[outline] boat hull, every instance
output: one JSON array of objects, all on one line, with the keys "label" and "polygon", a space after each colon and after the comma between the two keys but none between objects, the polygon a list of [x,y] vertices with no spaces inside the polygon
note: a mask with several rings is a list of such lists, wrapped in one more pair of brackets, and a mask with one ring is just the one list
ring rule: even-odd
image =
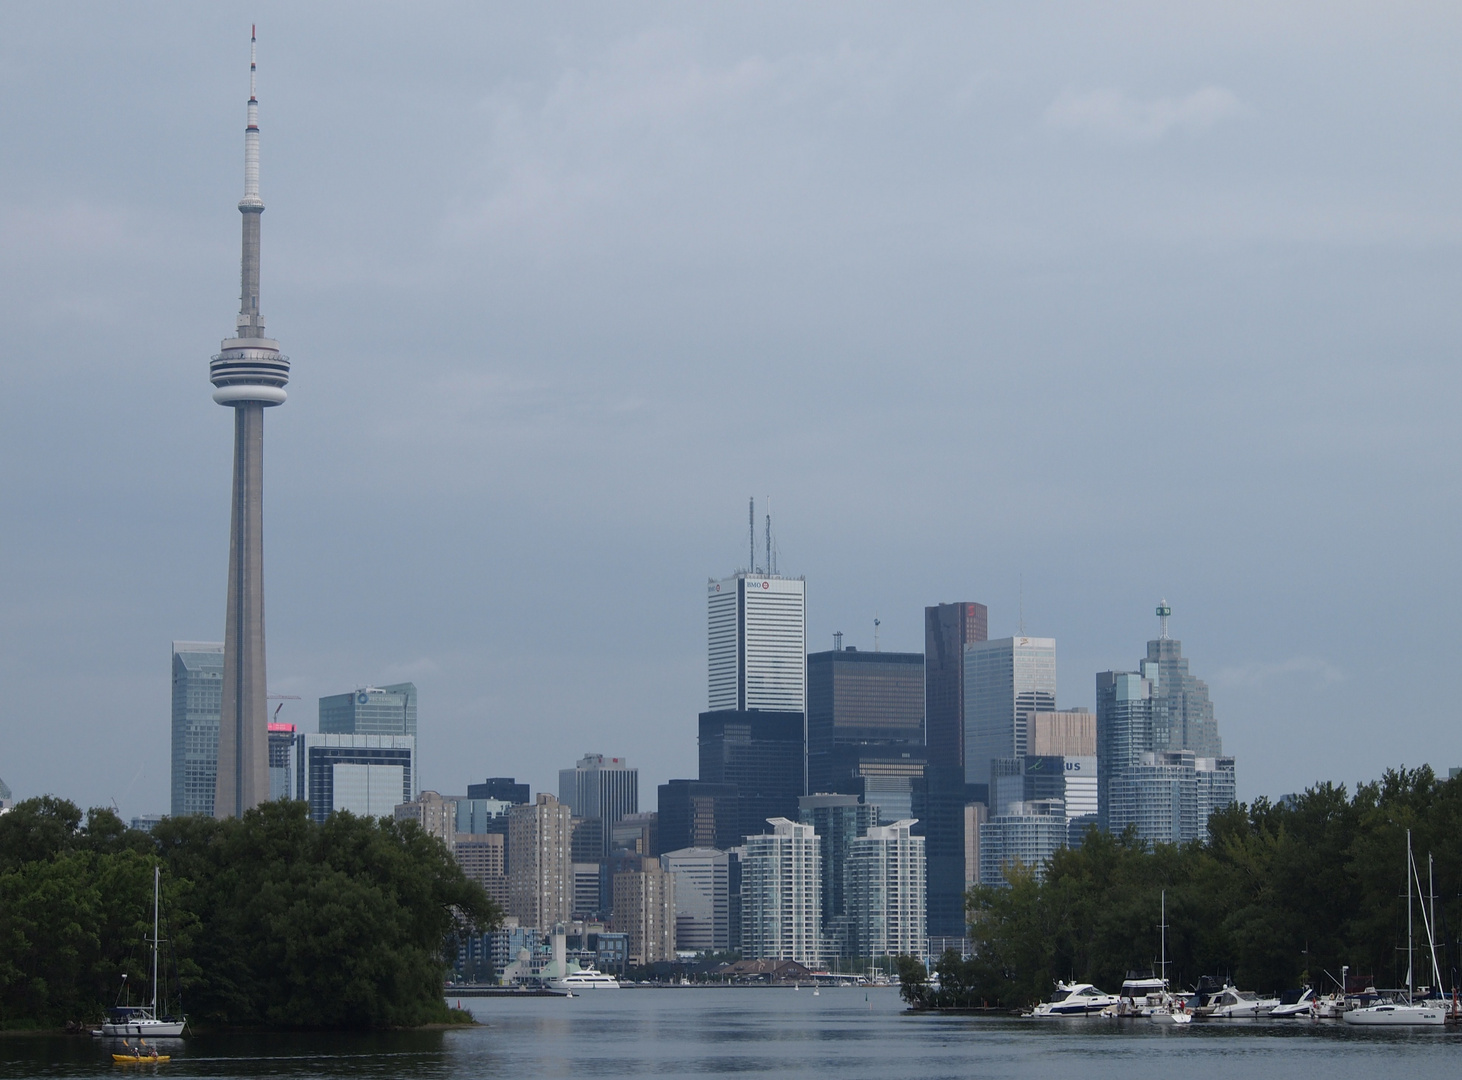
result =
[{"label": "boat hull", "polygon": [[139,1021],[113,1022],[104,1022],[95,1034],[105,1037],[181,1037],[185,1026],[185,1021]]},{"label": "boat hull", "polygon": [[1439,1027],[1445,1024],[1446,1010],[1441,1007],[1395,1005],[1382,1005],[1350,1010],[1342,1015],[1344,1023],[1360,1026]]}]

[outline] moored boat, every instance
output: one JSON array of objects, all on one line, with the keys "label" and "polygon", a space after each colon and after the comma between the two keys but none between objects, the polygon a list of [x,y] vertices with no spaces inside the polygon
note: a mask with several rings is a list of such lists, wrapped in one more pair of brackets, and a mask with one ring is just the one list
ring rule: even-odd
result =
[{"label": "moored boat", "polygon": [[599,971],[592,967],[586,967],[569,973],[561,978],[550,980],[549,985],[552,989],[569,991],[576,994],[583,991],[594,990],[618,990],[621,984],[612,975]]},{"label": "moored boat", "polygon": [[119,1003],[112,1008],[99,1028],[92,1031],[93,1036],[106,1037],[130,1037],[176,1038],[183,1034],[186,1024],[186,1017],[159,1016],[159,956],[160,867],[154,867],[154,908],[153,931],[151,939],[152,957],[151,1002],[147,1005],[132,1006],[121,1002],[127,995],[127,976],[123,974]]},{"label": "moored boat", "polygon": [[1252,991],[1241,991],[1230,985],[1226,985],[1209,998],[1207,1005],[1202,1010],[1204,1016],[1211,1019],[1251,1019],[1269,1015],[1279,1003],[1276,998],[1262,998]]},{"label": "moored boat", "polygon": [[1301,990],[1287,991],[1281,995],[1277,1004],[1269,1013],[1270,1017],[1275,1019],[1294,1018],[1308,1018],[1318,1013],[1319,1001],[1313,989],[1308,987]]},{"label": "moored boat", "polygon": [[1088,983],[1058,983],[1056,991],[1049,1001],[1037,1005],[1027,1016],[1037,1018],[1057,1018],[1087,1016],[1117,1005],[1121,999],[1116,995],[1109,994]]}]

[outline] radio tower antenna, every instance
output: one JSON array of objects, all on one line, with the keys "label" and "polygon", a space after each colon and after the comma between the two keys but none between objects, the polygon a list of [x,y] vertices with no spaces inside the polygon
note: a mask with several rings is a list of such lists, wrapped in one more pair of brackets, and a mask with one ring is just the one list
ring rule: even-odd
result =
[{"label": "radio tower antenna", "polygon": [[1171,609],[1164,597],[1156,609],[1156,613],[1160,619],[1160,636],[1163,641],[1169,639],[1168,620],[1171,615]]},{"label": "radio tower antenna", "polygon": [[769,575],[776,573],[773,565],[772,546],[771,518],[770,509],[770,498],[768,495],[768,512],[766,516],[765,533],[765,546],[767,562],[767,571]]},{"label": "radio tower antenna", "polygon": [[748,573],[755,574],[756,570],[755,547],[755,501],[753,495],[749,501],[749,554]]}]

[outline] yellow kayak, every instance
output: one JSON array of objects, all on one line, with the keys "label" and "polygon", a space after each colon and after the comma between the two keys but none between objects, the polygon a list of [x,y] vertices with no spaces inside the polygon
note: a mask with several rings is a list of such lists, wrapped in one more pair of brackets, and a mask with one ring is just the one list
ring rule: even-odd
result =
[{"label": "yellow kayak", "polygon": [[135,1055],[114,1053],[112,1057],[115,1064],[149,1064],[162,1063],[170,1061],[170,1055],[162,1054],[156,1056],[150,1055]]}]

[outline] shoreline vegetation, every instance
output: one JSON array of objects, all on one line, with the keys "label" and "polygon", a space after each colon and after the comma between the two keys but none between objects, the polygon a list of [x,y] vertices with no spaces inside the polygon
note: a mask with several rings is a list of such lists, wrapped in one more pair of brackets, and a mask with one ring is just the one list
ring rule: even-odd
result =
[{"label": "shoreline vegetation", "polygon": [[[1429,767],[1388,770],[1380,781],[1359,785],[1351,798],[1343,785],[1323,783],[1273,804],[1264,798],[1218,811],[1210,818],[1208,839],[1180,846],[1139,842],[1132,832],[1117,837],[1090,830],[1080,848],[1057,850],[1040,878],[1029,866],[1007,869],[1008,887],[977,886],[966,895],[974,956],[966,960],[953,950],[936,961],[937,989],[921,962],[900,957],[901,994],[914,1011],[989,1006],[1023,1010],[1048,999],[1057,981],[1089,982],[1111,992],[1131,973],[1158,973],[1160,893],[1166,889],[1168,977],[1175,987],[1192,987],[1203,974],[1230,978],[1238,986],[1269,994],[1306,985],[1331,986],[1343,967],[1383,988],[1406,985],[1406,899],[1397,879],[1410,828],[1425,890],[1428,853],[1434,857],[1437,958],[1445,990],[1459,983],[1462,948],[1462,776],[1440,781]],[[1418,983],[1432,982],[1429,958],[1417,954]]]},{"label": "shoreline vegetation", "polygon": [[147,833],[127,828],[110,809],[81,810],[66,800],[45,796],[21,802],[0,818],[0,1031],[7,1033],[65,1032],[98,1021],[115,998],[126,972],[134,999],[149,992],[146,961],[151,925],[152,867],[162,864],[163,947],[170,971],[167,997],[180,995],[190,1022],[209,1029],[327,1030],[466,1025],[444,1001],[443,987],[455,936],[495,926],[501,915],[480,885],[467,879],[444,845],[415,825],[337,813],[322,825],[309,820],[304,803],[281,800],[264,804],[239,819],[169,818]]}]

